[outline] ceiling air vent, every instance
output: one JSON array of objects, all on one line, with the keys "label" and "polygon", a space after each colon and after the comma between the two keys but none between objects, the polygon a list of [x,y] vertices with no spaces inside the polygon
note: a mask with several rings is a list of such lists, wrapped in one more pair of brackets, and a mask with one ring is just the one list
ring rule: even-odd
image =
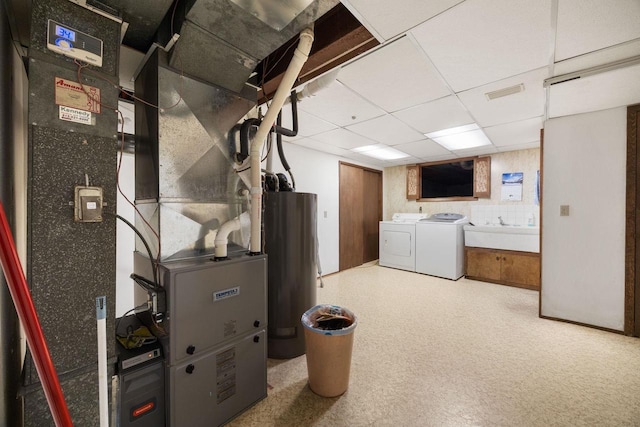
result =
[{"label": "ceiling air vent", "polygon": [[485,95],[489,101],[499,98],[518,93],[524,91],[524,84],[517,85],[505,88],[490,92],[485,93]]}]

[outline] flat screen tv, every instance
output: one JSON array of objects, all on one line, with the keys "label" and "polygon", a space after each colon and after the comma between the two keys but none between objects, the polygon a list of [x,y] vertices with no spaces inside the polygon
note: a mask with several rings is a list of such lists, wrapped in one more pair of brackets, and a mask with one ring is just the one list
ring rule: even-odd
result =
[{"label": "flat screen tv", "polygon": [[425,165],[421,165],[421,199],[438,198],[473,197],[474,181],[474,159],[465,159],[450,162]]}]

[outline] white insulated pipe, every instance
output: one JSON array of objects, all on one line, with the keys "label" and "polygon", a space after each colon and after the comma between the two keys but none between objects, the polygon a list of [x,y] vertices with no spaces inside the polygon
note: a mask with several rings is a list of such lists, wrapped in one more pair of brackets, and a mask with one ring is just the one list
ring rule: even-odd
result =
[{"label": "white insulated pipe", "polygon": [[270,107],[261,123],[251,144],[250,154],[251,174],[251,196],[252,200],[251,221],[251,230],[250,253],[261,253],[261,213],[262,209],[261,160],[260,155],[263,142],[277,118],[278,114],[288,97],[304,64],[307,60],[314,39],[313,28],[309,27],[300,32],[300,40],[289,65],[274,96]]},{"label": "white insulated pipe", "polygon": [[227,257],[227,253],[228,237],[231,232],[236,231],[245,226],[249,225],[250,219],[249,213],[245,212],[233,219],[224,223],[219,229],[214,240],[215,248],[215,258],[223,258]]}]

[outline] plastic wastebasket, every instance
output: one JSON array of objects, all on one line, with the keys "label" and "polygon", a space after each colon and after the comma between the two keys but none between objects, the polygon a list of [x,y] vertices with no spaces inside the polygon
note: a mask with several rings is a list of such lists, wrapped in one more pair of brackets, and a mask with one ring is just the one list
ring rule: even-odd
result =
[{"label": "plastic wastebasket", "polygon": [[357,325],[356,316],[348,309],[332,305],[323,304],[313,307],[304,313],[301,320],[305,330],[305,344],[309,385],[313,392],[324,397],[333,397],[343,394],[348,388],[354,332]]}]

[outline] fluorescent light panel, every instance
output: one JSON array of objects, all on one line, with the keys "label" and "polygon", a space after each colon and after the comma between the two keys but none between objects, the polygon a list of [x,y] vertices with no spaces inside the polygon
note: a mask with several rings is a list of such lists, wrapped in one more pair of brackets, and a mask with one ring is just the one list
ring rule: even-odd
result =
[{"label": "fluorescent light panel", "polygon": [[393,148],[385,146],[382,144],[377,144],[375,145],[371,145],[359,147],[352,149],[352,151],[360,153],[367,156],[382,160],[393,160],[411,157],[407,154]]},{"label": "fluorescent light panel", "polygon": [[429,133],[424,135],[426,136],[449,150],[460,150],[483,146],[492,144],[491,142],[477,124],[470,124]]}]

